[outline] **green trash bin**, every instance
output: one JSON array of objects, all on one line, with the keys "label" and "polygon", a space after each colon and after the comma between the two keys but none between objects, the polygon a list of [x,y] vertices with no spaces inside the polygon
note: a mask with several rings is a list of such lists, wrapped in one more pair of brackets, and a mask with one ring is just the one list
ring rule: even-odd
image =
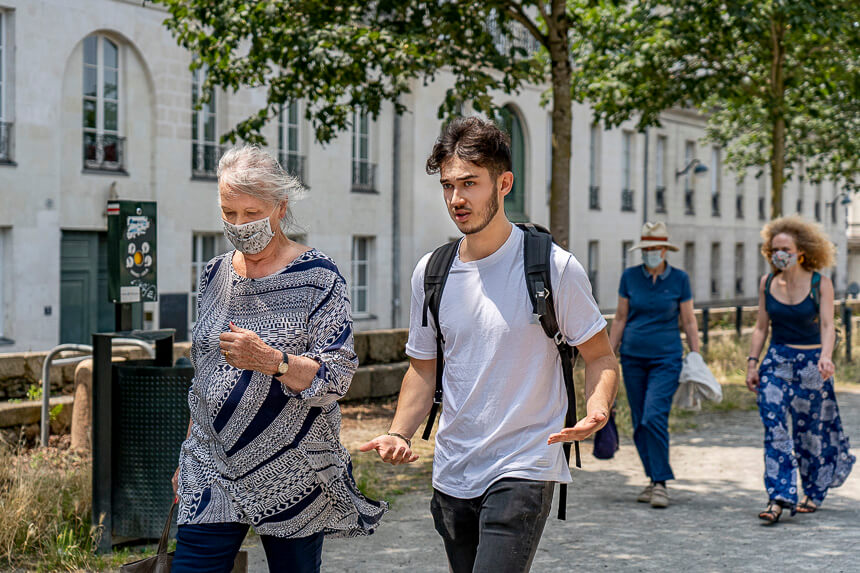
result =
[{"label": "green trash bin", "polygon": [[193,373],[193,367],[157,367],[153,361],[132,361],[114,366],[114,383],[112,401],[112,493],[111,498],[113,535],[120,537],[156,538],[161,535],[165,518],[173,499],[171,479],[177,467],[180,447],[186,435],[189,418],[187,395]]},{"label": "green trash bin", "polygon": [[[93,522],[102,524],[103,528],[99,548],[99,552],[110,552],[114,542],[135,539],[154,539],[160,537],[173,496],[171,478],[177,466],[180,448],[185,438],[189,420],[187,397],[194,371],[190,365],[173,365],[173,329],[159,331],[93,334],[93,422],[92,426],[93,462]],[[133,336],[153,341],[156,348],[155,359],[111,363],[111,338]]]}]

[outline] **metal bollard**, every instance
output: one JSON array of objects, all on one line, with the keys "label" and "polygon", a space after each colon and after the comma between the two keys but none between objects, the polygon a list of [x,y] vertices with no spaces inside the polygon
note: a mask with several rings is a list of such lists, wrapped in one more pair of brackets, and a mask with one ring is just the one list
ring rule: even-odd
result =
[{"label": "metal bollard", "polygon": [[706,352],[708,346],[709,338],[709,308],[702,308],[702,321],[703,325],[702,328],[703,344],[703,348]]},{"label": "metal bollard", "polygon": [[742,306],[739,305],[735,307],[736,316],[735,319],[735,328],[737,336],[740,337],[742,332],[742,321],[743,311]]},{"label": "metal bollard", "polygon": [[843,303],[843,325],[845,333],[845,342],[846,346],[845,353],[846,361],[851,363],[852,359],[852,309],[845,303]]}]

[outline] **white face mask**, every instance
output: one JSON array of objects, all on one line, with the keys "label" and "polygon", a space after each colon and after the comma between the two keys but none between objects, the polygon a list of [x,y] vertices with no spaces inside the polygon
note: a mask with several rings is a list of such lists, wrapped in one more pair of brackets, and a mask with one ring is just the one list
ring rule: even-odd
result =
[{"label": "white face mask", "polygon": [[258,220],[239,225],[235,225],[227,221],[222,219],[224,233],[226,237],[236,249],[243,253],[251,254],[255,254],[260,252],[268,246],[275,234],[270,225],[270,215]]},{"label": "white face mask", "polygon": [[661,251],[642,251],[642,256],[643,262],[647,267],[651,269],[655,269],[660,266],[663,260]]}]

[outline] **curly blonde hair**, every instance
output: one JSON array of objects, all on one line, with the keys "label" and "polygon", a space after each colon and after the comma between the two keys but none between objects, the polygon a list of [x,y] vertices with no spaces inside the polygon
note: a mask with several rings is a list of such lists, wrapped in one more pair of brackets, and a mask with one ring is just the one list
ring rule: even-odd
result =
[{"label": "curly blonde hair", "polygon": [[780,271],[771,263],[771,257],[773,253],[772,244],[773,238],[780,234],[786,234],[791,236],[795,242],[798,251],[803,253],[803,257],[798,261],[805,270],[816,271],[834,266],[836,251],[835,246],[819,225],[795,215],[774,219],[761,230],[761,236],[763,240],[761,252],[768,262],[775,273]]}]

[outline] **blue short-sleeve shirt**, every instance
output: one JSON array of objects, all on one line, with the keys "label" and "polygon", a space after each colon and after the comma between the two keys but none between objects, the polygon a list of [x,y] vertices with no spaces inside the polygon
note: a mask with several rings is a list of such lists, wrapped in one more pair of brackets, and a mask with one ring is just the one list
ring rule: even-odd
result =
[{"label": "blue short-sleeve shirt", "polygon": [[689,276],[684,271],[667,265],[665,271],[654,281],[644,265],[627,268],[622,276],[619,288],[619,295],[629,300],[628,316],[622,339],[621,355],[644,358],[680,355],[683,353],[679,326],[680,304],[692,298]]}]

